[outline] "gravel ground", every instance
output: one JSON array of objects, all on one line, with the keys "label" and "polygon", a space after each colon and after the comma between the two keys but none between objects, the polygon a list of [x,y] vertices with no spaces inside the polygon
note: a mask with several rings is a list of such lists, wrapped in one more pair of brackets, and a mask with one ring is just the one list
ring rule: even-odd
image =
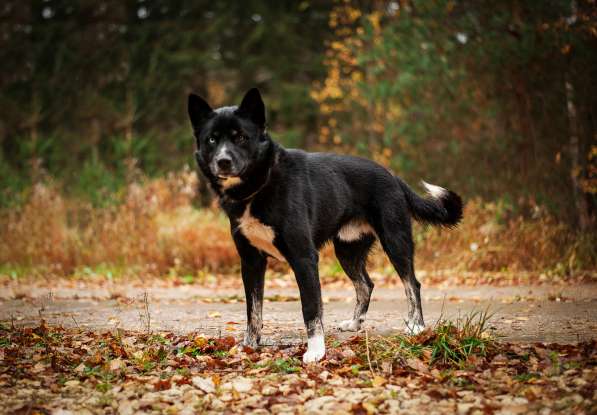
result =
[{"label": "gravel ground", "polygon": [[[57,283],[50,289],[34,285],[10,284],[0,288],[0,319],[4,322],[12,321],[17,325],[37,324],[41,316],[50,324],[106,329],[117,327],[132,330],[146,330],[148,314],[150,318],[150,329],[158,331],[165,330],[181,333],[196,331],[210,335],[231,334],[240,338],[245,325],[245,308],[242,289],[205,289],[195,285],[166,286],[160,283],[95,285],[82,282]],[[453,319],[474,311],[489,309],[493,316],[490,321],[490,327],[505,340],[511,342],[546,342],[573,343],[597,338],[597,284],[568,287],[561,286],[475,287],[423,288],[423,309],[427,324],[433,324],[441,317]],[[305,340],[297,288],[291,288],[266,290],[266,301],[264,305],[264,333],[266,343],[281,344],[293,344]],[[371,332],[386,333],[405,329],[406,300],[401,287],[375,289],[367,320],[366,326]],[[344,338],[351,334],[337,332],[338,322],[351,316],[354,302],[354,291],[350,289],[324,288],[324,322],[328,333]]]}]

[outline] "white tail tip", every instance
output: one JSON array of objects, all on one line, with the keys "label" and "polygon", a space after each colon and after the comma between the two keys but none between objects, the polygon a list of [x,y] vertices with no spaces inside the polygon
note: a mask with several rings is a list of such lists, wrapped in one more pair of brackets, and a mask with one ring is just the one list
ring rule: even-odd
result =
[{"label": "white tail tip", "polygon": [[436,185],[430,184],[422,180],[422,184],[425,188],[428,193],[433,197],[437,199],[441,198],[445,195],[446,195],[448,191],[444,188]]}]

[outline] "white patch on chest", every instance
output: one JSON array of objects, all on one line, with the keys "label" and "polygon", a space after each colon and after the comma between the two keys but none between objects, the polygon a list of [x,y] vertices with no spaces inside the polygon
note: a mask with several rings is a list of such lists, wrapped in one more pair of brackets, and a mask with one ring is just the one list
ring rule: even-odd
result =
[{"label": "white patch on chest", "polygon": [[338,238],[343,241],[348,242],[359,240],[363,235],[368,234],[375,234],[374,230],[368,223],[360,221],[351,221],[343,226],[338,233]]},{"label": "white patch on chest", "polygon": [[238,227],[242,233],[254,247],[264,252],[281,261],[285,261],[284,257],[274,245],[273,242],[275,235],[274,230],[269,226],[264,224],[250,214],[250,205],[249,203],[239,221]]}]

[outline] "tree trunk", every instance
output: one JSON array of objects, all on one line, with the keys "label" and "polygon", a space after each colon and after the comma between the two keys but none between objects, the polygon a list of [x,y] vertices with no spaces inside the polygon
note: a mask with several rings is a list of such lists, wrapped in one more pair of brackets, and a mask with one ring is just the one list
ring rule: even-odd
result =
[{"label": "tree trunk", "polygon": [[[204,207],[208,207],[212,203],[213,197],[207,181],[203,176],[198,170],[197,166],[195,165],[198,177],[197,194],[198,192],[198,202],[199,206]],[[199,66],[199,72],[200,76],[196,84],[197,92],[209,102],[210,98],[209,94],[208,79],[208,73],[205,67]]]},{"label": "tree trunk", "polygon": [[41,120],[41,106],[38,92],[37,91],[34,85],[31,100],[31,112],[29,122],[30,137],[31,151],[29,163],[30,163],[30,174],[32,182],[36,183],[42,180],[43,174],[43,161],[38,153],[39,128],[39,124]]},{"label": "tree trunk", "polygon": [[581,231],[588,231],[591,222],[587,197],[581,185],[581,180],[584,170],[584,164],[582,147],[580,141],[580,137],[578,125],[578,121],[577,108],[575,102],[575,93],[574,86],[570,78],[570,73],[566,72],[565,84],[567,107],[567,111],[569,122],[569,140],[571,160],[571,179],[573,187],[574,201],[577,214],[577,222]]},{"label": "tree trunk", "polygon": [[125,165],[126,169],[126,177],[127,183],[131,183],[135,180],[135,176],[137,164],[137,160],[133,156],[133,145],[134,125],[136,110],[132,87],[129,86],[126,91],[125,103],[126,107],[124,125],[125,131],[126,153]]}]

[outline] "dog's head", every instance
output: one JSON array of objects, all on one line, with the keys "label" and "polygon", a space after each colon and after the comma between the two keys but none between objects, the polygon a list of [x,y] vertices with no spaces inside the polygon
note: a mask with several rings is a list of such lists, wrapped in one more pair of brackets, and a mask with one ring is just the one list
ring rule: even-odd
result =
[{"label": "dog's head", "polygon": [[271,142],[265,131],[265,107],[258,89],[254,88],[246,93],[240,105],[220,108],[213,110],[205,100],[194,94],[189,94],[188,105],[188,111],[196,139],[197,145],[196,159],[199,165],[205,174],[215,179],[225,180],[235,178],[241,178],[250,173],[264,158]]}]

